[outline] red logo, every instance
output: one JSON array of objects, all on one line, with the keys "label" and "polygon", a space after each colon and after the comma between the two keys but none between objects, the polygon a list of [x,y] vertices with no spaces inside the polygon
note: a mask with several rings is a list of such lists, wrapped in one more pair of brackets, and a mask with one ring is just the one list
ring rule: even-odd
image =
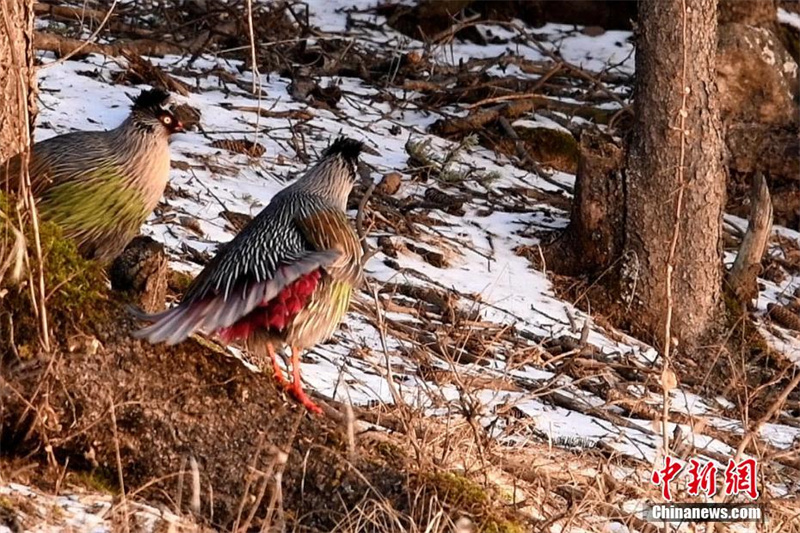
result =
[{"label": "red logo", "polygon": [[725,470],[725,495],[733,495],[743,493],[747,494],[750,499],[754,500],[758,498],[759,494],[757,485],[756,470],[757,462],[753,459],[742,460],[738,465],[731,459],[728,464]]},{"label": "red logo", "polygon": [[690,459],[691,466],[689,470],[689,474],[691,478],[688,484],[688,494],[695,496],[699,495],[701,489],[707,496],[713,496],[717,493],[716,480],[717,466],[710,461],[701,467],[701,463],[694,459]]},{"label": "red logo", "polygon": [[680,472],[686,464],[677,459],[667,456],[666,455],[664,468],[660,470],[654,470],[651,477],[651,481],[653,484],[662,486],[662,494],[665,500],[670,501],[672,500],[669,484]]},{"label": "red logo", "polygon": [[[685,468],[688,474],[687,489],[688,495],[697,496],[703,493],[710,497],[714,496],[717,492],[717,475],[719,468],[713,461],[703,462],[693,459],[685,463],[678,459],[666,456],[663,469],[652,470],[651,480],[653,484],[662,488],[662,495],[665,500],[672,501],[670,484]],[[744,459],[737,464],[732,458],[724,471],[724,492],[726,496],[736,495],[742,493],[747,495],[751,500],[755,500],[759,497],[757,474],[757,463],[755,459]]]}]

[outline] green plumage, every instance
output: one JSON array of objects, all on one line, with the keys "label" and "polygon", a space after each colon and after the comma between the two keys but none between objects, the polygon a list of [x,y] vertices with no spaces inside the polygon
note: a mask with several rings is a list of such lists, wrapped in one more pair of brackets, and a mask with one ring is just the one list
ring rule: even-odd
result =
[{"label": "green plumage", "polygon": [[336,281],[329,277],[325,277],[321,281],[305,308],[300,311],[289,328],[286,336],[299,346],[306,346],[331,337],[349,307],[353,286],[348,282]]},{"label": "green plumage", "polygon": [[126,187],[122,178],[110,169],[101,169],[85,181],[65,183],[51,187],[40,199],[39,205],[42,216],[56,223],[63,228],[66,236],[74,240],[85,256],[103,259],[109,259],[118,254],[129,240],[136,235],[149,212],[141,196],[136,190]]},{"label": "green plumage", "polygon": [[41,198],[40,205],[43,215],[65,227],[73,228],[77,232],[105,231],[120,226],[136,226],[136,231],[147,216],[145,203],[140,193],[133,189],[128,188],[120,170],[112,166],[104,166],[88,173],[79,181],[71,181],[52,186]]}]

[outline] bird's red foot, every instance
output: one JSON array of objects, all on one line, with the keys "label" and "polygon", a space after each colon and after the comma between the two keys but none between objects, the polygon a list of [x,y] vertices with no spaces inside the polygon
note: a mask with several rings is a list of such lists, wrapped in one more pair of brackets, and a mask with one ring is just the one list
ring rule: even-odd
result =
[{"label": "bird's red foot", "polygon": [[300,351],[296,347],[292,346],[292,356],[291,360],[292,368],[292,382],[288,389],[288,391],[294,398],[311,412],[320,416],[323,412],[322,409],[313,402],[307,395],[303,389],[300,372]]},{"label": "bird's red foot", "polygon": [[273,376],[276,382],[278,387],[282,390],[287,390],[291,387],[291,383],[284,377],[283,372],[279,365],[273,361]]},{"label": "bird's red foot", "polygon": [[267,344],[267,349],[271,360],[274,378],[278,385],[281,390],[287,390],[290,388],[290,384],[284,376],[283,371],[278,363],[277,354],[271,344]]},{"label": "bird's red foot", "polygon": [[301,384],[299,381],[295,381],[288,385],[287,391],[300,403],[309,411],[314,414],[321,415],[323,412],[321,408],[313,402],[313,401],[306,393],[303,389]]}]

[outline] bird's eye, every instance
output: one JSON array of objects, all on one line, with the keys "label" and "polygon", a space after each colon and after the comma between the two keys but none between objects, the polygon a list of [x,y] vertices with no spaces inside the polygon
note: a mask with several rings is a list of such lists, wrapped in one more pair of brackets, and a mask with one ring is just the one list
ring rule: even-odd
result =
[{"label": "bird's eye", "polygon": [[166,125],[170,125],[172,122],[172,118],[168,116],[163,116],[162,118],[162,122]]}]

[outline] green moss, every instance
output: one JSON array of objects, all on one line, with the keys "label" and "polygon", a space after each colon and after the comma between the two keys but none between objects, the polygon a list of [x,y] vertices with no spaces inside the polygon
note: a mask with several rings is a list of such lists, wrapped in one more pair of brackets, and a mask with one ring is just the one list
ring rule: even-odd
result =
[{"label": "green moss", "polygon": [[465,513],[473,517],[479,531],[483,533],[520,533],[524,530],[523,526],[503,514],[502,506],[497,505],[497,496],[491,493],[485,488],[462,475],[451,472],[435,472],[425,474],[421,477],[421,481],[426,489],[433,492],[455,514]]},{"label": "green moss", "polygon": [[577,171],[578,160],[580,152],[577,140],[568,132],[550,128],[519,128],[519,134],[534,159],[544,164],[565,172],[573,173]]},{"label": "green moss", "polygon": [[99,468],[92,471],[78,471],[70,473],[70,479],[74,484],[90,490],[91,491],[106,494],[115,495],[119,493],[117,484],[113,475]]},{"label": "green moss", "polygon": [[13,503],[8,497],[0,495],[0,510],[4,510],[9,511],[14,509]]},{"label": "green moss", "polygon": [[[102,266],[81,256],[73,241],[64,237],[58,225],[40,220],[39,233],[42,255],[47,314],[51,330],[73,323],[79,318],[88,316],[95,320],[102,318],[98,315],[105,309],[106,281]],[[0,338],[5,339],[13,338],[17,347],[17,352],[23,357],[31,355],[37,350],[40,320],[31,300],[30,277],[26,271],[14,286],[8,279],[3,280],[5,294],[0,300],[0,316],[8,315],[14,319],[0,321]],[[33,265],[33,282],[38,295],[38,268],[35,264],[36,252],[33,229],[29,223],[24,228],[28,260],[25,265]],[[15,218],[8,208],[9,202],[0,195],[0,207],[11,219]],[[3,236],[10,234],[10,228],[0,227]],[[6,241],[0,241],[0,246],[11,246]]]},{"label": "green moss", "polygon": [[177,294],[184,294],[193,280],[193,278],[189,273],[171,270],[168,275],[168,288]]},{"label": "green moss", "polygon": [[376,444],[374,448],[377,453],[387,461],[392,462],[405,459],[406,455],[403,449],[399,446],[393,443],[386,441],[382,441]]},{"label": "green moss", "polygon": [[89,309],[104,293],[105,276],[101,267],[95,262],[84,259],[73,242],[69,239],[64,238],[59,227],[52,223],[46,222],[41,225],[40,232],[43,254],[45,285],[53,293],[48,299],[48,304],[53,303],[55,313],[73,315]]},{"label": "green moss", "polygon": [[469,511],[479,510],[488,503],[489,498],[485,490],[477,484],[463,476],[450,472],[437,472],[425,475],[425,481],[432,487],[439,497],[450,505]]}]

